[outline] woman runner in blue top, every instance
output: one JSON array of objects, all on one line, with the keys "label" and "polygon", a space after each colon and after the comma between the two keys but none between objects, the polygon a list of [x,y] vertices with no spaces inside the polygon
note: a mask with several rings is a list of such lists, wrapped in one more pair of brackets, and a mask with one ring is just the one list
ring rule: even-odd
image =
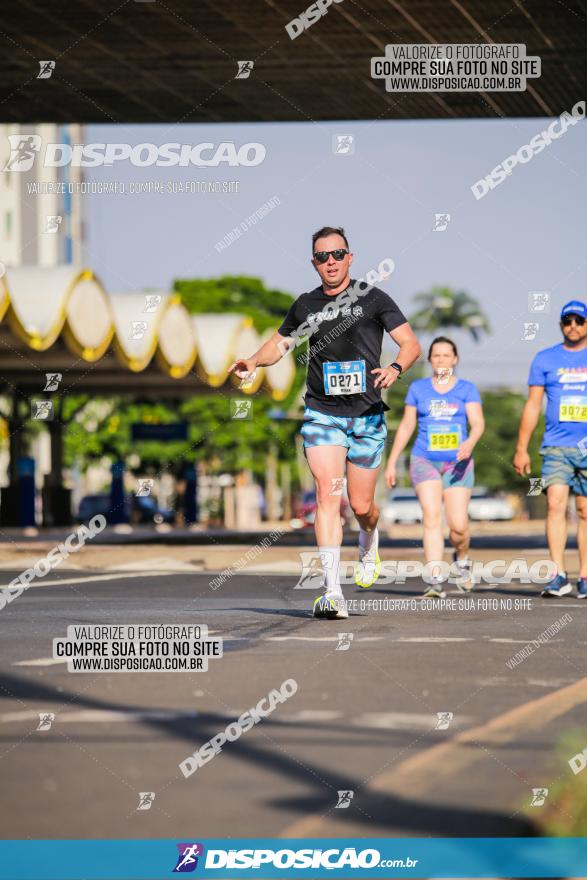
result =
[{"label": "woman runner in blue top", "polygon": [[[474,481],[473,449],[485,429],[480,395],[474,384],[455,375],[454,369],[459,360],[456,345],[447,337],[436,337],[430,346],[428,358],[433,370],[432,377],[415,380],[408,389],[403,417],[398,427],[386,469],[386,481],[389,487],[395,486],[397,462],[418,425],[418,432],[410,460],[410,476],[422,508],[425,558],[430,575],[425,578],[429,585],[424,596],[443,599],[441,565],[444,549],[442,525],[442,505],[444,501],[450,541],[454,549],[453,560],[457,569],[457,587],[466,590],[472,589],[471,563],[467,556],[469,541],[468,505]],[[471,432],[467,435],[467,421]]]}]

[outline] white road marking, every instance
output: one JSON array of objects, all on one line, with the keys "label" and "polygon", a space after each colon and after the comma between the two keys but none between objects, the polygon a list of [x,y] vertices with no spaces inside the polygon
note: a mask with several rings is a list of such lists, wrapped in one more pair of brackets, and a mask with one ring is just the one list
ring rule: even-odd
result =
[{"label": "white road marking", "polygon": [[[54,723],[122,723],[140,720],[173,720],[179,718],[195,718],[200,713],[194,712],[136,711],[89,709],[61,713],[57,712]],[[29,710],[0,714],[0,723],[11,723],[21,721],[34,720],[38,721],[39,715],[50,710],[45,709],[37,711]]]},{"label": "white road marking", "polygon": [[566,686],[573,683],[573,680],[565,679],[558,679],[549,681],[547,680],[526,680],[525,684],[532,686],[547,687],[558,688]]},{"label": "white road marking", "polygon": [[141,577],[160,577],[171,574],[170,572],[162,571],[151,571],[147,572],[114,574],[92,575],[88,577],[59,579],[47,581],[39,577],[29,585],[27,589],[36,588],[41,588],[47,586],[58,586],[74,584],[82,586],[86,583],[114,580],[123,580]]},{"label": "white road marking", "polygon": [[[488,641],[496,643],[521,644],[528,644],[532,642],[532,639],[528,639],[530,638],[519,640],[521,639],[499,638],[489,638]],[[562,639],[549,639],[549,642],[560,642],[565,641]]]},{"label": "white road marking", "polygon": [[136,572],[149,571],[153,570],[177,573],[181,573],[200,572],[204,571],[203,563],[189,563],[169,557],[161,556],[127,563],[105,567],[105,570],[109,572],[121,571]]},{"label": "white road marking", "polygon": [[[279,641],[277,642],[293,640],[300,641],[325,642],[338,642],[338,635],[328,636],[298,636],[292,635],[290,636],[285,636],[267,637],[260,639],[263,641]],[[384,640],[385,636],[367,636],[357,638],[355,641],[363,642]]]},{"label": "white road marking", "polygon": [[[0,563],[0,571],[12,571],[20,573],[28,568],[33,568],[35,564],[39,561],[40,555],[32,557],[17,558],[19,559]],[[76,564],[69,561],[63,561],[58,567],[60,571],[83,572],[88,570],[80,564]]]},{"label": "white road marking", "polygon": [[[418,728],[423,729],[434,728],[438,721],[436,714],[432,713],[427,714],[415,713],[387,712],[378,713],[374,712],[364,713],[353,719],[352,726],[366,726],[374,728],[389,729],[403,729],[407,728],[411,729]],[[458,721],[459,724],[468,724],[471,720],[470,716],[459,716]],[[451,721],[453,727],[456,723]]]},{"label": "white road marking", "polygon": [[[338,635],[326,636],[290,636],[261,637],[258,641],[267,642],[303,641],[310,642],[329,642],[334,643],[338,642]],[[410,638],[387,639],[391,642],[404,642],[420,643],[424,642],[439,643],[448,643],[470,641],[474,641],[474,638],[414,637]],[[58,659],[50,657],[42,657],[33,659],[13,662],[12,666],[35,667],[45,667],[67,662],[68,658]],[[353,639],[353,643],[374,642],[386,640],[385,636],[365,636]],[[222,636],[223,642],[245,642],[252,641],[252,637]],[[218,630],[209,630],[209,635],[222,632]]]},{"label": "white road marking", "polygon": [[267,563],[257,564],[253,563],[242,569],[237,574],[246,574],[250,575],[259,574],[271,574],[282,575],[286,574],[297,575],[301,573],[302,567],[300,561],[281,560]]},{"label": "white road marking", "polygon": [[[56,714],[53,725],[81,723],[97,724],[130,723],[145,721],[191,719],[200,716],[199,712],[109,710],[105,709],[80,709]],[[352,727],[368,727],[374,729],[415,729],[424,730],[434,728],[438,718],[433,714],[397,713],[362,713],[346,721]],[[307,709],[281,718],[282,722],[296,724],[329,722],[344,718],[343,712],[335,710]],[[33,721],[38,723],[39,716],[52,710],[46,708],[37,710],[24,710],[5,713],[0,715],[0,723],[13,723]],[[227,719],[238,718],[244,710],[235,708],[229,708],[221,714]],[[470,716],[459,716],[458,720],[452,726],[469,724],[472,720]]]},{"label": "white road marking", "polygon": [[[436,643],[447,642],[461,642],[474,641],[473,637],[437,637],[433,636],[419,637],[402,637],[394,639],[388,639],[384,636],[364,636],[352,640],[355,642],[372,642],[384,640],[395,642],[411,643],[432,642]],[[338,636],[300,636],[292,635],[290,636],[285,636],[267,637],[260,640],[265,641],[285,641],[292,640],[316,642],[338,642]]]},{"label": "white road marking", "polygon": [[583,601],[575,602],[573,603],[568,601],[554,602],[551,600],[547,600],[549,606],[554,607],[563,607],[567,608],[572,607],[587,607],[587,602]]},{"label": "white road marking", "polygon": [[12,666],[18,666],[43,667],[66,663],[68,658],[56,658],[48,657],[46,658],[39,658],[30,660],[18,661],[11,664]]},{"label": "white road marking", "polygon": [[513,682],[511,677],[495,676],[489,679],[479,679],[475,682],[481,687],[486,687],[497,686],[502,687],[505,685],[512,684]]},{"label": "white road marking", "polygon": [[512,644],[528,644],[529,639],[525,639],[519,640],[521,639],[503,638],[488,638],[487,640],[491,642],[497,643]]},{"label": "white road marking", "polygon": [[407,637],[395,639],[392,641],[408,643],[424,643],[428,642],[433,643],[449,643],[475,641],[473,638],[465,637],[446,637],[424,636],[422,637]]},{"label": "white road marking", "polygon": [[[474,637],[446,637],[428,636],[389,638],[385,636],[361,636],[352,640],[356,643],[385,641],[397,643],[429,643],[433,644],[448,643],[458,643],[476,641]],[[319,643],[328,642],[334,643],[338,642],[338,634],[330,636],[302,636],[294,635],[262,637],[256,641],[263,642],[281,642],[294,641],[315,642]],[[11,666],[34,667],[45,667],[66,663],[68,658],[58,659],[50,657],[42,657],[33,659],[13,662]],[[246,642],[253,641],[253,638],[245,636],[223,635],[221,630],[209,629],[208,635],[220,633],[223,642]],[[532,640],[527,639],[495,638],[482,637],[488,642],[506,644],[527,644]],[[156,576],[153,572],[146,575],[133,574],[125,577]],[[564,642],[564,639],[551,639],[550,642]],[[581,642],[578,644],[587,644],[587,642]],[[104,578],[108,576],[100,576]]]},{"label": "white road marking", "polygon": [[[524,679],[524,686],[531,686],[557,688],[563,687],[573,683],[573,679],[538,680],[540,679]],[[479,679],[476,683],[481,687],[502,686],[517,686],[518,684],[515,680],[510,677],[495,677],[491,679]]]},{"label": "white road marking", "polygon": [[333,710],[311,709],[305,709],[307,710],[302,710],[292,715],[288,716],[286,720],[294,722],[321,721],[328,721],[337,719],[342,717],[343,713],[341,711]]}]

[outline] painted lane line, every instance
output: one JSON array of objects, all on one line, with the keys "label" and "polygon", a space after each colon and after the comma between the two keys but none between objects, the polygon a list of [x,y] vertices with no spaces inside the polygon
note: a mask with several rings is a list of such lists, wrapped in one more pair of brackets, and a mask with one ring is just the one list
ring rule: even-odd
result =
[{"label": "painted lane line", "polygon": [[[338,642],[338,636],[303,636],[290,635],[286,636],[265,637],[260,640],[265,641],[273,641],[277,642],[292,641],[332,642]],[[368,636],[357,638],[356,641],[365,642],[371,642],[385,640],[385,636]]]},{"label": "painted lane line", "polygon": [[[82,709],[57,714],[54,723],[131,723],[152,720],[166,720],[193,719],[199,716],[200,712],[105,710],[107,709]],[[436,725],[437,717],[433,714],[393,713],[362,713],[346,721],[350,727],[392,730],[419,729],[431,729]],[[307,709],[281,718],[283,724],[322,723],[336,721],[344,717],[343,712],[337,710]],[[39,715],[44,711],[23,710],[0,714],[0,722],[5,724],[26,721],[38,721]],[[229,707],[220,715],[227,720],[237,718],[243,713],[243,709]],[[459,718],[461,725],[470,722],[470,716]]]},{"label": "painted lane line", "polygon": [[336,710],[310,709],[305,709],[291,715],[286,719],[293,722],[324,721],[329,721],[338,719],[343,717],[343,712]]},{"label": "painted lane line", "polygon": [[137,561],[104,567],[106,572],[139,572],[155,570],[167,573],[181,573],[206,572],[202,563],[190,563],[179,560],[175,560],[171,557],[160,556],[142,561]]},{"label": "painted lane line", "polygon": [[[84,709],[82,710],[56,714],[55,723],[123,723],[146,720],[172,720],[198,717],[198,712],[133,711],[119,710]],[[43,711],[24,710],[0,715],[0,723],[12,723],[21,721],[38,720]]]},{"label": "painted lane line", "polygon": [[[532,642],[532,639],[529,638],[520,640],[521,639],[495,638],[491,638],[487,640],[494,643],[515,644],[528,644]],[[565,640],[561,639],[549,639],[549,643],[552,642],[561,642]]]},{"label": "painted lane line", "polygon": [[433,643],[448,643],[467,642],[474,641],[474,639],[469,637],[446,637],[425,636],[421,637],[406,637],[395,639],[394,641],[405,643],[424,643],[428,642]]},{"label": "painted lane line", "polygon": [[498,638],[488,638],[487,640],[494,643],[513,644],[528,644],[528,639],[499,638]]},{"label": "painted lane line", "polygon": [[45,658],[40,658],[29,660],[17,661],[12,663],[11,666],[36,667],[43,667],[61,664],[65,664],[69,658],[57,658],[47,657]]},{"label": "painted lane line", "polygon": [[30,583],[27,589],[40,588],[47,586],[57,586],[75,584],[81,587],[86,583],[115,580],[125,580],[133,578],[157,577],[170,576],[176,573],[172,573],[161,571],[149,572],[113,574],[95,575],[82,578],[72,578],[52,580],[46,581],[40,578],[39,582],[34,581]]},{"label": "painted lane line", "polygon": [[[428,729],[435,728],[439,718],[433,713],[426,714],[416,713],[386,712],[379,713],[375,712],[368,712],[360,715],[352,721],[352,726],[366,726],[374,728],[389,729]],[[461,716],[458,720],[460,725],[470,723],[471,719],[470,716]]]},{"label": "painted lane line", "polygon": [[[276,636],[274,637],[262,637],[256,642],[284,642],[288,641],[325,642],[335,643],[339,641],[338,636]],[[34,667],[45,667],[67,662],[67,658],[57,659],[50,657],[43,657],[28,660],[14,661],[11,666]],[[415,643],[430,642],[434,643],[475,641],[471,638],[465,638],[420,637],[416,638],[409,638],[387,639],[391,642]],[[253,641],[253,637],[222,636],[223,642],[248,642]],[[386,640],[384,636],[367,636],[352,640],[360,643],[367,642],[374,642]],[[209,635],[222,632],[219,630],[209,630]]]}]

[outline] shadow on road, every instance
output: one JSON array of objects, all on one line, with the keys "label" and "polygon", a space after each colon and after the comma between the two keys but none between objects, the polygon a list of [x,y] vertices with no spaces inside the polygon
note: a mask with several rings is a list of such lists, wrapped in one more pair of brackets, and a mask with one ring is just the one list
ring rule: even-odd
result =
[{"label": "shadow on road", "polygon": [[[244,734],[239,740],[225,744],[224,749],[232,758],[250,766],[272,771],[284,787],[289,780],[297,786],[301,781],[311,789],[307,795],[295,797],[281,797],[268,801],[272,808],[298,812],[301,817],[316,813],[327,813],[335,807],[338,790],[360,792],[360,808],[353,805],[335,815],[342,822],[361,823],[365,828],[365,836],[375,833],[408,833],[417,836],[433,835],[466,837],[537,836],[538,832],[534,824],[524,817],[507,815],[498,811],[458,807],[448,804],[427,804],[409,797],[409,792],[403,797],[363,789],[363,779],[344,770],[336,772],[289,754],[283,744],[271,740],[272,736],[285,729],[292,731],[294,725],[268,717],[260,723],[259,732],[269,743],[261,745],[256,744]],[[5,673],[0,676],[0,698],[42,702],[46,707],[53,703],[66,708],[80,708],[139,713],[172,713],[170,708],[158,710],[152,706],[125,705],[64,690],[59,691],[48,684],[24,679],[12,674]],[[138,718],[135,722],[184,743],[193,751],[225,727],[230,719],[218,713],[200,713],[191,717],[179,710],[177,717]],[[296,732],[319,727],[324,733],[324,725],[310,722],[295,722]],[[185,780],[177,766],[177,782],[189,786],[190,779]],[[362,737],[375,734],[358,727],[355,732]],[[332,729],[340,731],[340,726],[332,724]],[[24,740],[22,745],[25,749],[30,740]],[[381,742],[379,735],[373,742]],[[31,775],[36,772],[31,764]],[[54,734],[60,734],[57,725]]]}]

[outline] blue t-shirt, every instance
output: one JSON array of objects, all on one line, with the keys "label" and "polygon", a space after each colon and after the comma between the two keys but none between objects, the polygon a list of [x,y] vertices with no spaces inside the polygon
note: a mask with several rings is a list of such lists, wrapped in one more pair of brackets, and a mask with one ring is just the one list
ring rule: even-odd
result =
[{"label": "blue t-shirt", "polygon": [[466,404],[472,402],[481,403],[481,398],[475,385],[469,381],[458,378],[455,384],[448,392],[440,393],[434,387],[431,378],[422,378],[414,381],[410,386],[404,404],[417,407],[418,431],[412,454],[436,461],[455,461],[458,447],[468,438]]},{"label": "blue t-shirt", "polygon": [[545,418],[546,426],[541,449],[547,446],[568,447],[576,447],[578,442],[587,437],[587,349],[573,351],[567,349],[561,343],[537,353],[531,364],[528,380],[529,386],[544,386],[546,394],[547,402]]}]

